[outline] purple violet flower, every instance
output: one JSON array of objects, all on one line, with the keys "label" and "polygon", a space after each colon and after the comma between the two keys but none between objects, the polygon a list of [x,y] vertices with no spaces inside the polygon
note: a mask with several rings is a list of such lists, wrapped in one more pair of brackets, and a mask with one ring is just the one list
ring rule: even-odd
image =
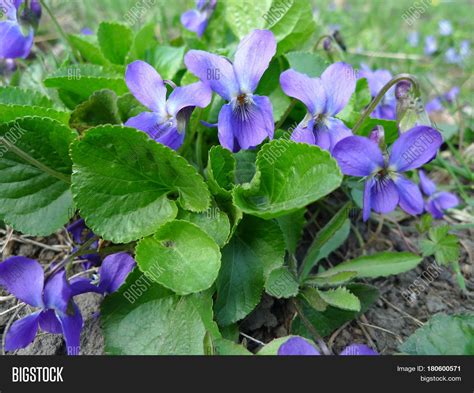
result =
[{"label": "purple violet flower", "polygon": [[89,27],[85,27],[81,29],[80,33],[83,35],[93,35],[94,33]]},{"label": "purple violet flower", "polygon": [[[20,6],[23,4],[23,0],[0,0],[0,58],[25,58],[29,55],[33,42],[33,28],[31,25],[25,26],[21,18],[29,13],[27,12],[30,11],[32,16],[38,13],[38,5],[35,0],[31,5],[32,9],[28,10],[24,9],[22,15],[19,15]],[[41,13],[41,7],[39,7],[39,17]],[[25,28],[27,32],[25,36],[24,31]]]},{"label": "purple violet flower", "polygon": [[323,73],[320,78],[313,78],[292,69],[283,72],[280,77],[280,84],[286,95],[298,99],[306,106],[308,113],[295,129],[291,136],[294,141],[317,145],[324,149],[332,151],[335,145],[341,140],[352,135],[351,130],[340,120],[335,117],[346,106],[355,90],[356,82],[356,75],[351,65],[341,62],[330,65]]},{"label": "purple violet flower", "polygon": [[446,63],[451,64],[461,64],[463,60],[462,56],[458,53],[454,47],[451,47],[447,49],[445,53],[445,59]]},{"label": "purple violet flower", "polygon": [[459,201],[456,195],[452,193],[446,192],[436,192],[436,184],[430,179],[426,175],[423,170],[419,170],[420,187],[423,192],[428,198],[425,204],[425,210],[431,214],[435,219],[442,219],[444,215],[444,211],[459,205]]},{"label": "purple violet flower", "polygon": [[130,272],[135,268],[136,264],[135,260],[126,253],[122,252],[107,256],[99,269],[99,277],[100,277],[98,285],[92,284],[90,280],[85,278],[78,278],[72,281],[71,282],[71,289],[74,295],[74,296],[88,292],[93,292],[105,295],[110,294],[118,290],[125,281]]},{"label": "purple violet flower", "polygon": [[[283,356],[319,356],[320,354],[318,350],[306,340],[304,338],[295,336],[290,338],[279,347],[277,354]],[[363,344],[351,344],[344,349],[339,355],[343,356],[364,355],[377,355],[379,354],[367,346]]]},{"label": "purple violet flower", "polygon": [[0,266],[0,285],[5,287],[11,294],[27,304],[39,309],[29,315],[14,322],[6,334],[5,341],[5,350],[10,351],[25,347],[33,341],[37,333],[39,327],[46,332],[57,334],[63,334],[66,342],[68,355],[78,354],[80,343],[80,335],[83,323],[82,317],[77,306],[73,301],[73,293],[66,279],[66,275],[63,269],[45,281],[44,273],[40,264],[35,260],[19,256],[6,259]]},{"label": "purple violet flower", "polygon": [[460,46],[459,53],[461,56],[464,61],[470,54],[471,52],[470,46],[470,42],[467,40],[462,40]]},{"label": "purple violet flower", "polygon": [[[84,219],[80,218],[69,225],[66,229],[71,234],[73,241],[77,244],[82,244],[85,240],[89,239],[95,235],[86,225]],[[86,270],[93,266],[99,265],[101,259],[98,253],[92,253],[90,254],[81,255],[81,259],[83,259],[86,261],[83,265]],[[96,241],[90,245],[91,249],[97,249],[98,245],[98,241]],[[83,242],[83,235],[87,228],[88,232]],[[77,248],[73,248],[73,252],[75,252]]]},{"label": "purple violet flower", "polygon": [[223,147],[234,152],[244,149],[254,148],[267,138],[272,139],[274,131],[274,124],[272,104],[268,97],[253,94],[262,76],[276,52],[276,41],[272,32],[267,30],[255,30],[241,40],[236,52],[234,63],[221,56],[198,50],[190,50],[185,57],[185,63],[188,69],[204,83],[228,102],[221,108],[218,119],[218,135],[220,143]]},{"label": "purple violet flower", "polygon": [[196,0],[196,9],[189,10],[181,15],[181,22],[186,29],[193,32],[197,34],[199,38],[203,35],[207,27],[209,21],[215,9],[218,0]]},{"label": "purple violet flower", "polygon": [[442,143],[442,136],[437,130],[426,126],[416,126],[400,136],[393,144],[389,156],[384,156],[378,145],[369,139],[359,136],[353,136],[346,138],[337,144],[333,152],[333,157],[337,160],[342,172],[347,175],[366,178],[363,205],[363,217],[364,221],[369,219],[371,208],[378,213],[388,213],[392,211],[399,205],[406,212],[414,215],[423,213],[423,198],[418,186],[403,176],[403,172],[418,168],[433,159]]},{"label": "purple violet flower", "polygon": [[[362,77],[367,79],[372,98],[374,98],[380,91],[393,77],[391,73],[387,70],[382,69],[373,71],[365,65],[361,65],[361,70],[358,75],[360,80]],[[384,96],[371,115],[373,117],[381,119],[392,120],[396,120],[396,101],[394,92],[396,88],[392,87]]]},{"label": "purple violet flower", "polygon": [[181,146],[184,140],[186,125],[195,106],[206,107],[210,103],[212,96],[211,90],[203,83],[199,82],[181,87],[176,87],[167,99],[167,89],[165,83],[157,71],[148,63],[141,61],[136,61],[128,65],[125,78],[128,87],[137,100],[152,111],[150,112],[143,112],[138,115],[127,120],[125,125],[136,128],[145,132],[154,140],[175,150]]},{"label": "purple violet flower", "polygon": [[454,87],[444,94],[440,96],[436,97],[427,103],[425,108],[428,113],[430,113],[443,110],[444,108],[443,103],[454,104],[460,92],[460,88],[458,86],[454,86]]},{"label": "purple violet flower", "polygon": [[437,41],[435,37],[431,35],[430,35],[425,38],[425,43],[424,52],[426,56],[430,56],[434,54],[437,50],[438,48]]}]

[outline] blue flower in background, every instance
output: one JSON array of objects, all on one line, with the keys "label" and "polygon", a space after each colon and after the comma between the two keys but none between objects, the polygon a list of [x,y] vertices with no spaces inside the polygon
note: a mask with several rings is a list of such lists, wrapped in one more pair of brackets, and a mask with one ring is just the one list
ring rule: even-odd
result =
[{"label": "blue flower in background", "polygon": [[470,47],[470,43],[468,40],[465,40],[461,41],[459,53],[463,59],[464,60],[469,56],[471,52]]},{"label": "blue flower in background", "polygon": [[213,13],[217,4],[217,0],[196,0],[196,9],[186,11],[186,12],[181,15],[181,22],[187,30],[194,32],[200,37],[203,35],[207,27],[209,20]]},{"label": "blue flower in background", "polygon": [[435,37],[431,35],[430,35],[426,37],[425,40],[424,52],[426,56],[430,56],[432,55],[436,52],[438,48],[437,41]]},{"label": "blue flower in background", "polygon": [[442,219],[444,215],[445,210],[455,207],[459,205],[459,201],[456,195],[448,192],[437,192],[436,188],[436,184],[430,179],[426,175],[423,170],[419,170],[420,187],[423,192],[428,198],[425,204],[425,210],[431,214],[435,219]]},{"label": "blue flower in background", "polygon": [[455,86],[444,94],[433,99],[426,104],[426,112],[430,113],[443,110],[444,108],[443,103],[453,104],[460,92],[460,87]]},{"label": "blue flower in background", "polygon": [[34,31],[33,26],[36,26],[41,15],[41,6],[37,0],[32,0],[29,4],[29,8],[25,8],[24,0],[0,0],[0,58],[26,58],[30,53],[33,42]]},{"label": "blue flower in background", "polygon": [[442,20],[438,22],[439,30],[440,35],[445,36],[449,36],[452,34],[453,30],[453,28],[451,22],[447,20]]},{"label": "blue flower in background", "polygon": [[419,32],[417,31],[413,31],[411,32],[410,32],[407,39],[410,46],[415,47],[417,47],[419,44]]},{"label": "blue flower in background", "polygon": [[455,48],[451,47],[447,49],[445,53],[445,61],[449,64],[461,64],[463,60],[462,56],[457,52]]}]

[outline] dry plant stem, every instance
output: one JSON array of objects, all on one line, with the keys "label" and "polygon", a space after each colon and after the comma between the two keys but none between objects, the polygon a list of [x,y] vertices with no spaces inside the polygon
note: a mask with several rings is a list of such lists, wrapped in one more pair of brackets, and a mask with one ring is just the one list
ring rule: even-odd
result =
[{"label": "dry plant stem", "polygon": [[265,342],[264,344],[263,342],[256,339],[242,332],[239,332],[239,334],[248,339],[251,341],[252,341],[262,346],[265,346]]},{"label": "dry plant stem", "polygon": [[375,109],[384,96],[390,88],[399,82],[404,81],[408,81],[412,83],[414,88],[415,96],[419,96],[420,89],[419,84],[416,78],[412,74],[402,74],[397,75],[389,81],[380,91],[365,110],[357,122],[354,126],[352,131],[355,136],[362,125],[366,118],[368,118]]},{"label": "dry plant stem", "polygon": [[71,49],[72,59],[74,63],[77,63],[79,58],[78,54],[76,52],[75,48],[72,44],[71,41],[67,35],[64,31],[54,15],[44,0],[40,0],[41,5],[46,11],[50,17],[58,32],[64,40],[70,47]]},{"label": "dry plant stem", "polygon": [[304,314],[302,309],[300,305],[296,299],[293,299],[292,301],[295,308],[302,321],[305,326],[310,332],[317,344],[319,348],[324,355],[332,355],[332,354],[328,347],[322,338],[315,329],[314,327]]},{"label": "dry plant stem", "polygon": [[334,344],[334,342],[337,337],[351,322],[352,321],[349,321],[345,323],[340,327],[333,333],[328,341],[328,346],[331,351]]},{"label": "dry plant stem", "polygon": [[401,337],[397,334],[387,329],[383,328],[379,326],[373,325],[368,323],[360,322],[360,326],[361,325],[374,329],[379,330],[388,334],[392,335],[401,343],[403,343],[403,341]]},{"label": "dry plant stem", "polygon": [[390,53],[384,52],[368,51],[348,50],[347,52],[350,54],[364,56],[369,57],[384,58],[400,60],[412,60],[414,61],[427,60],[427,58],[423,56],[410,54],[400,53]]},{"label": "dry plant stem", "polygon": [[22,237],[12,237],[12,240],[20,243],[31,244],[51,251],[58,252],[62,252],[69,249],[71,247],[59,245],[53,246],[52,246],[35,241],[34,240]]},{"label": "dry plant stem", "polygon": [[369,344],[373,349],[378,351],[378,350],[373,340],[371,335],[362,323],[358,320],[356,322],[359,327],[362,331],[365,337]]},{"label": "dry plant stem", "polygon": [[424,323],[419,320],[401,309],[394,305],[383,296],[379,297],[388,305],[394,309],[399,312],[403,315],[414,321],[415,323],[421,327],[424,326]]},{"label": "dry plant stem", "polygon": [[50,272],[47,275],[48,277],[52,275],[62,268],[64,267],[74,260],[75,257],[81,252],[88,249],[95,241],[99,239],[99,237],[97,236],[93,236],[81,245],[76,251],[66,258],[59,264]]}]

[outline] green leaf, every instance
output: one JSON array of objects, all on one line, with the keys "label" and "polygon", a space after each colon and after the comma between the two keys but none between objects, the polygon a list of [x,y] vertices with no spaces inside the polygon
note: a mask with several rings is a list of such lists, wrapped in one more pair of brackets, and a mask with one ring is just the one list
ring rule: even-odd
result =
[{"label": "green leaf", "polygon": [[85,60],[89,63],[100,65],[108,65],[110,64],[100,49],[99,46],[92,42],[89,36],[77,35],[73,35],[68,35],[69,41],[74,48],[78,51],[83,58]]},{"label": "green leaf", "polygon": [[69,185],[72,164],[68,152],[70,143],[74,140],[76,134],[63,124],[50,119],[35,117],[27,117],[8,123],[0,125],[0,178],[0,218],[16,230],[31,235],[49,235],[65,224],[74,213],[74,206]]},{"label": "green leaf", "polygon": [[0,104],[0,123],[4,123],[9,122],[18,118],[35,116],[36,117],[40,117],[49,118],[57,121],[67,125],[69,120],[70,114],[66,112],[59,111],[49,108],[42,107],[36,106],[16,105]]},{"label": "green leaf", "polygon": [[270,272],[265,284],[265,289],[268,294],[278,299],[283,298],[288,298],[295,297],[298,293],[299,289],[299,285],[296,279],[293,274],[289,271],[287,267],[280,267]]},{"label": "green leaf", "polygon": [[320,77],[326,68],[330,65],[326,59],[315,53],[307,52],[295,51],[297,52],[290,52],[285,55],[289,63],[290,68],[301,73],[303,73],[311,77]]},{"label": "green leaf", "polygon": [[[346,288],[358,298],[361,304],[361,308],[360,312],[344,310],[330,306],[328,306],[326,310],[322,312],[316,310],[306,302],[302,302],[303,310],[306,316],[320,335],[324,337],[329,335],[334,331],[345,323],[354,319],[362,313],[366,312],[369,306],[375,302],[379,295],[377,288],[363,284],[349,284]],[[292,322],[291,331],[295,334],[306,336],[310,335],[300,318],[296,317]]]},{"label": "green leaf", "polygon": [[212,147],[209,151],[207,174],[207,181],[210,189],[213,194],[225,197],[230,197],[234,182],[234,177],[236,165],[236,160],[230,151],[218,145]]},{"label": "green leaf", "polygon": [[348,103],[345,107],[336,117],[344,121],[347,126],[351,128],[354,126],[361,115],[362,110],[370,103],[372,99],[368,83],[366,78],[362,78],[357,80],[356,88],[350,99]]},{"label": "green leaf", "polygon": [[127,63],[130,63],[135,60],[142,60],[147,62],[152,63],[151,55],[152,51],[158,44],[157,37],[156,39],[155,33],[156,23],[148,23],[141,28],[137,33],[134,38],[132,46]]},{"label": "green leaf", "polygon": [[343,271],[329,276],[325,275],[321,276],[320,275],[310,276],[305,282],[306,285],[314,285],[319,287],[322,286],[337,286],[346,283],[351,280],[357,276],[357,272],[353,271]]},{"label": "green leaf", "polygon": [[219,247],[205,232],[195,225],[186,221],[175,220],[161,226],[153,236],[141,240],[136,248],[136,261],[141,270],[158,283],[180,295],[185,295],[205,290],[211,287],[217,277],[220,266],[220,254]]},{"label": "green leaf", "polygon": [[412,355],[474,355],[474,315],[470,314],[449,316],[444,314],[438,314],[433,317],[422,327],[417,330],[401,345],[400,350],[405,353]]},{"label": "green leaf", "polygon": [[183,60],[185,51],[185,47],[175,47],[169,46],[161,45],[155,48],[153,64],[163,79],[172,79],[176,74],[183,66]]},{"label": "green leaf", "polygon": [[129,118],[136,116],[141,113],[149,110],[141,104],[131,93],[127,93],[117,98],[117,105],[121,120],[124,124]]},{"label": "green leaf", "polygon": [[256,172],[256,152],[252,150],[242,150],[234,154],[236,162],[235,176],[234,181],[235,184],[241,184],[250,182],[254,176]]},{"label": "green leaf", "polygon": [[328,194],[338,187],[342,180],[342,175],[336,162],[329,153],[316,146],[298,143],[284,139],[270,141],[264,145],[257,155],[257,172],[250,183],[237,186],[234,190],[234,202],[243,212],[261,217],[266,219],[273,218],[294,212]]},{"label": "green leaf", "polygon": [[125,64],[125,59],[132,45],[133,39],[133,31],[126,25],[115,22],[102,22],[99,26],[97,35],[101,50],[105,57],[114,64]]},{"label": "green leaf", "polygon": [[219,339],[214,341],[214,347],[216,355],[223,356],[249,356],[254,355],[243,346],[229,340],[223,339]]},{"label": "green leaf", "polygon": [[300,291],[301,298],[303,298],[308,304],[310,306],[317,311],[325,311],[328,306],[328,305],[321,297],[318,290],[316,288],[310,287],[305,287]]},{"label": "green leaf", "polygon": [[227,214],[219,209],[214,203],[209,209],[201,213],[190,212],[181,210],[178,214],[179,219],[188,221],[200,227],[205,232],[222,248],[226,244],[230,234],[230,222]]},{"label": "green leaf", "polygon": [[215,306],[216,317],[220,325],[225,326],[244,318],[254,309],[260,300],[263,291],[265,280],[272,270],[282,266],[284,255],[284,240],[277,224],[246,215],[239,225],[236,232],[230,241],[222,250],[222,266],[216,283],[217,287],[217,296]]},{"label": "green leaf", "polygon": [[331,306],[346,310],[353,311],[360,311],[361,305],[359,299],[347,289],[343,287],[339,287],[339,288],[327,290],[328,291],[317,290],[319,295],[325,302]]},{"label": "green leaf", "polygon": [[119,95],[126,93],[128,89],[124,81],[123,75],[117,73],[106,69],[101,66],[92,64],[80,64],[61,68],[56,71],[47,77],[44,81],[45,87],[58,88],[63,93],[62,100],[66,92],[69,100],[73,100],[68,104],[75,103],[79,103],[87,99],[96,91],[104,89],[108,89],[113,91]]},{"label": "green leaf", "polygon": [[105,298],[101,307],[101,324],[104,332],[106,353],[116,355],[204,355],[204,341],[206,333],[206,326],[201,316],[200,307],[195,306],[198,294],[181,297],[173,295],[166,289],[150,281],[141,273],[136,268],[119,291]]},{"label": "green leaf", "polygon": [[210,202],[209,192],[201,176],[181,157],[173,150],[152,140],[144,133],[131,128],[116,126],[101,126],[88,130],[82,139],[77,141],[72,145],[71,152],[74,164],[73,183],[72,187],[76,203],[88,225],[97,234],[116,243],[129,242],[153,234],[163,224],[174,219],[177,213],[177,202],[183,209],[197,212],[206,210]]},{"label": "green leaf", "polygon": [[77,106],[71,115],[70,124],[71,128],[74,128],[80,132],[87,130],[89,128],[104,124],[121,124],[121,120],[117,104],[117,96],[112,90],[101,90],[92,94],[92,96],[86,101]]},{"label": "green leaf", "polygon": [[289,252],[293,254],[296,252],[297,246],[302,235],[304,227],[306,223],[305,218],[306,209],[301,209],[290,214],[276,218],[285,239],[286,247]]},{"label": "green leaf", "polygon": [[44,96],[37,92],[32,90],[22,89],[18,87],[8,86],[6,87],[0,87],[0,104],[17,105],[25,105],[42,107],[47,108],[53,108],[54,104],[48,97]]},{"label": "green leaf", "polygon": [[448,232],[450,228],[446,225],[431,228],[429,231],[429,239],[423,239],[420,243],[420,247],[424,257],[433,255],[438,264],[447,265],[450,263],[458,263],[460,256],[460,249],[459,240],[456,235],[450,234]]},{"label": "green leaf", "polygon": [[350,220],[348,219],[348,215],[350,208],[350,204],[345,204],[336,214],[316,235],[308,250],[301,266],[301,279],[304,280],[318,262],[326,257],[342,245],[348,237],[350,230]]},{"label": "green leaf", "polygon": [[228,0],[224,2],[226,7],[225,12],[225,20],[235,35],[240,39],[242,38],[255,29],[263,28],[265,24],[265,20],[263,17],[270,7],[273,0],[260,0],[256,2],[252,0]]},{"label": "green leaf", "polygon": [[318,275],[320,277],[325,277],[333,275],[336,273],[348,271],[357,273],[357,278],[372,278],[399,274],[410,270],[416,267],[421,262],[422,258],[414,254],[407,252],[382,252],[373,255],[360,257],[340,264]]},{"label": "green leaf", "polygon": [[266,21],[265,28],[270,29],[274,34],[278,44],[277,54],[281,54],[297,47],[301,47],[312,35],[316,30],[316,25],[313,16],[313,9],[310,1],[292,0],[273,0],[272,4],[268,11],[263,17]]}]

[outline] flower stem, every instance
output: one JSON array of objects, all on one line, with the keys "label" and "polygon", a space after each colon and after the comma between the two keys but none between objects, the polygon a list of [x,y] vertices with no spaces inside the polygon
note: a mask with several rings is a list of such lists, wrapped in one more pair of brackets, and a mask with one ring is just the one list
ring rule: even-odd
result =
[{"label": "flower stem", "polygon": [[67,44],[71,47],[71,51],[73,62],[77,63],[79,58],[78,54],[76,51],[69,38],[60,25],[53,13],[47,5],[45,1],[46,0],[40,0],[40,2],[42,6],[46,11],[50,17],[53,23],[57,29],[63,40],[67,42]]},{"label": "flower stem", "polygon": [[307,328],[317,343],[319,347],[319,348],[324,355],[331,355],[331,352],[322,338],[311,323],[306,317],[299,303],[296,299],[293,299],[292,302],[297,312],[306,328]]},{"label": "flower stem", "polygon": [[411,82],[413,85],[415,96],[419,97],[420,91],[419,83],[413,75],[404,73],[398,75],[393,78],[383,87],[365,110],[354,126],[352,130],[353,134],[357,134],[357,132],[365,121],[375,109],[384,96],[390,88],[399,82],[405,80]]},{"label": "flower stem", "polygon": [[275,126],[275,130],[276,130],[280,129],[286,119],[294,107],[296,103],[296,99],[292,99],[287,109],[282,116],[278,122]]}]

